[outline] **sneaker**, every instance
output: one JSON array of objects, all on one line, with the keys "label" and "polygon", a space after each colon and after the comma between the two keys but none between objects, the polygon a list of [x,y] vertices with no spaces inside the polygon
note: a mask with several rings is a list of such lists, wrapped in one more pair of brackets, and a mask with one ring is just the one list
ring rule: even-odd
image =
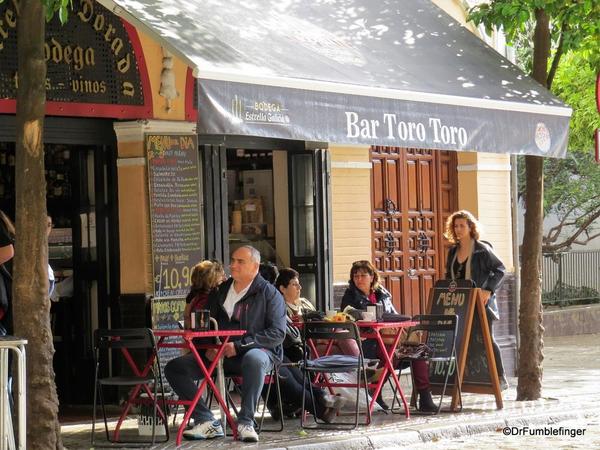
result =
[{"label": "sneaker", "polygon": [[258,442],[259,438],[257,433],[252,425],[244,424],[238,424],[238,438],[243,442]]},{"label": "sneaker", "polygon": [[200,423],[192,428],[183,432],[183,436],[188,439],[195,440],[202,440],[211,439],[224,436],[223,429],[219,420],[215,420],[213,421],[207,421]]}]

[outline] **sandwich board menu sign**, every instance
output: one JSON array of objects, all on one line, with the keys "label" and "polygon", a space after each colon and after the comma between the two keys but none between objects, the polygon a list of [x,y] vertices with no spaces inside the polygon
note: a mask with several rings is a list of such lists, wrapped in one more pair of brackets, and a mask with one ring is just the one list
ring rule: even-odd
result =
[{"label": "sandwich board menu sign", "polygon": [[[458,330],[456,338],[457,359],[455,363],[439,362],[431,362],[430,367],[430,382],[435,392],[444,384],[446,366],[450,365],[449,370],[448,388],[452,390],[453,396],[451,410],[456,409],[458,400],[458,388],[462,392],[486,393],[495,395],[497,407],[501,409],[503,405],[492,345],[484,302],[481,296],[481,289],[475,288],[470,280],[438,280],[430,291],[429,300],[429,314],[458,315]],[[447,353],[452,344],[450,335],[439,333],[431,332],[427,342],[433,347],[434,352]]]}]

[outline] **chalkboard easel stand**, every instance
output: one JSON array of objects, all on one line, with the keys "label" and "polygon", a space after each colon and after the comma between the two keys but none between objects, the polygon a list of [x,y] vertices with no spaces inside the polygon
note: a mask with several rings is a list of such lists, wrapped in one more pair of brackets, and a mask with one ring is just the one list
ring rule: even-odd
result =
[{"label": "chalkboard easel stand", "polygon": [[[489,328],[486,311],[481,289],[473,288],[471,280],[438,280],[429,292],[429,314],[445,314],[458,315],[459,331],[456,337],[457,360],[455,370],[447,384],[452,393],[451,411],[459,411],[460,393],[465,392],[485,394],[494,394],[497,408],[502,409],[503,403],[492,344],[492,339]],[[437,394],[441,393],[439,375],[431,375],[430,369],[431,387],[433,393]],[[481,330],[474,331],[473,326],[476,313]],[[472,338],[476,345],[469,349]],[[475,363],[477,370],[473,371],[473,363]]]},{"label": "chalkboard easel stand", "polygon": [[[467,317],[465,317],[465,333],[463,339],[462,345],[459,351],[459,357],[457,375],[462,392],[466,392],[486,394],[493,394],[495,397],[497,409],[503,409],[503,402],[492,344],[492,340],[488,325],[487,315],[481,289],[474,288],[470,297]],[[469,346],[475,310],[477,310],[477,314],[481,325],[481,329],[489,371],[491,386],[487,385],[474,384],[463,381]],[[456,410],[458,403],[458,392],[455,388],[453,395],[451,406],[452,411]]]}]

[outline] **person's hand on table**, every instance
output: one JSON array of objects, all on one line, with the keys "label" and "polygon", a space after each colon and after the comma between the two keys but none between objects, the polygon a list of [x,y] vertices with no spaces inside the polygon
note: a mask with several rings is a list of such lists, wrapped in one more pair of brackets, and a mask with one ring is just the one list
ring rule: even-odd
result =
[{"label": "person's hand on table", "polygon": [[232,357],[236,356],[236,350],[233,342],[229,342],[225,344],[223,353],[225,357],[229,358]]}]

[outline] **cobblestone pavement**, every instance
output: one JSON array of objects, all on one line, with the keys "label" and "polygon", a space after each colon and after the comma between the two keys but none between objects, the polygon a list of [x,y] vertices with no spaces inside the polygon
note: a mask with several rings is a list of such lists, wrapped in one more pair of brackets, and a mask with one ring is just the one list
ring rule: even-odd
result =
[{"label": "cobblestone pavement", "polygon": [[[547,339],[545,349],[543,396],[538,401],[516,402],[516,379],[509,379],[511,386],[504,394],[504,409],[497,410],[492,395],[464,394],[464,410],[460,413],[447,413],[436,416],[423,416],[413,415],[408,420],[402,415],[375,413],[371,427],[362,426],[353,431],[323,430],[310,430],[305,433],[300,429],[299,420],[287,421],[283,433],[261,433],[259,444],[244,444],[232,441],[231,437],[207,442],[183,441],[179,449],[204,448],[246,448],[351,449],[396,448],[403,446],[421,448],[520,448],[528,446],[536,448],[599,448],[600,392],[598,385],[600,373],[600,334]],[[64,425],[62,431],[64,446],[70,449],[90,449],[91,421]],[[507,426],[522,430],[525,425],[531,429],[542,429],[547,426],[552,430],[563,428],[586,428],[585,435],[572,438],[565,436],[540,436],[536,435],[504,436],[501,431]],[[176,449],[174,433],[168,443],[154,446],[155,449]],[[401,380],[406,392],[410,392],[408,376],[403,376]],[[133,418],[125,423],[130,430],[136,428],[136,422]],[[97,430],[102,431],[103,424],[98,421]]]}]

